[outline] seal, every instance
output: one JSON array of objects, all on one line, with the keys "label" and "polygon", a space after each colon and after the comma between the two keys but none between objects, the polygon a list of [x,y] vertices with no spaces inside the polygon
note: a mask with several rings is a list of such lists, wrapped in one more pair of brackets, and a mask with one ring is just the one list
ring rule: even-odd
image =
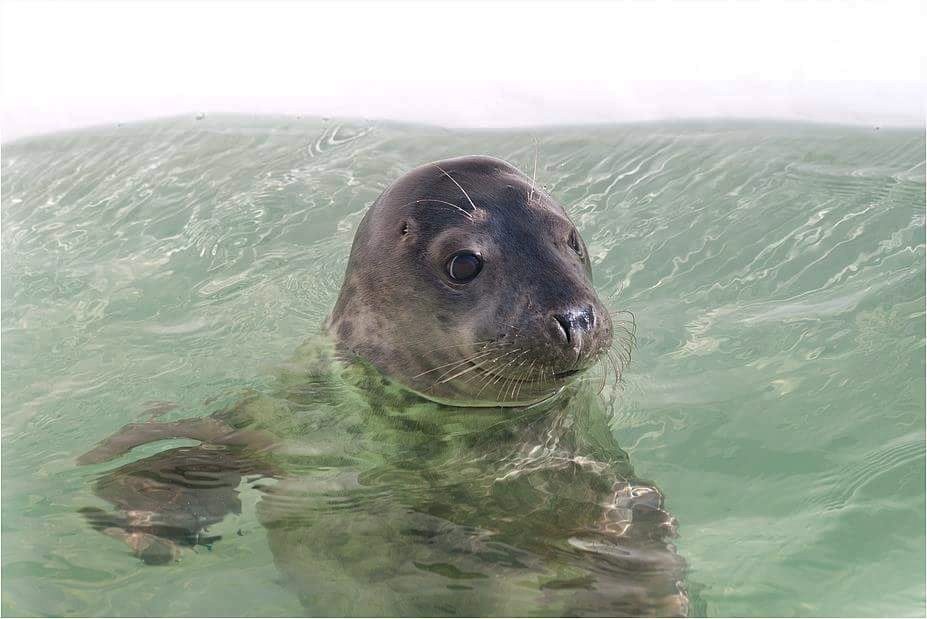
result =
[{"label": "seal", "polygon": [[[227,516],[253,506],[249,516],[262,525],[276,566],[310,615],[375,616],[644,616],[686,616],[690,604],[684,581],[685,564],[670,541],[676,534],[675,519],[664,509],[662,492],[636,477],[627,454],[619,446],[603,403],[583,377],[600,362],[620,373],[631,343],[627,325],[610,316],[593,288],[588,249],[562,206],[511,165],[482,155],[445,160],[418,167],[393,182],[376,200],[358,226],[339,297],[321,335],[302,344],[291,359],[276,370],[265,388],[229,394],[187,419],[129,424],[77,460],[82,464],[97,464],[166,437],[193,439],[201,444],[167,449],[99,476],[93,492],[116,509],[88,507],[81,510],[91,527],[127,545],[135,556],[150,564],[174,563],[184,547],[211,546],[220,540]],[[243,502],[239,492],[261,493]],[[248,533],[246,518],[237,535]]]},{"label": "seal", "polygon": [[430,163],[410,171],[387,188],[369,209],[356,232],[341,292],[327,327],[341,345],[416,393],[437,402],[458,406],[527,406],[552,397],[573,377],[592,366],[612,345],[612,321],[592,286],[591,264],[585,244],[563,207],[510,164],[489,156],[469,156]]}]

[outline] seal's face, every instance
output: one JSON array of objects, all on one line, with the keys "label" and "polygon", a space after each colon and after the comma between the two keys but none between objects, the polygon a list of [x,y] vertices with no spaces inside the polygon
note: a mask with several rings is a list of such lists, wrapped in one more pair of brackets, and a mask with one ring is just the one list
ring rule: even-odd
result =
[{"label": "seal's face", "polygon": [[585,244],[562,207],[532,185],[532,181],[505,162],[487,157],[466,157],[424,165],[399,178],[375,202],[361,222],[354,241],[344,283],[328,327],[340,343],[410,389],[437,402],[466,406],[514,406],[532,404],[556,394],[571,378],[594,364],[612,345],[612,321],[592,287],[590,264]]}]

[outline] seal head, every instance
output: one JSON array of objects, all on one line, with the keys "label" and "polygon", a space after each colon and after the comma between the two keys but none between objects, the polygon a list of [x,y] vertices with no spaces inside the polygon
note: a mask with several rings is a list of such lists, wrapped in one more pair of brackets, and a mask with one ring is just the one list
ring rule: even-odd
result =
[{"label": "seal head", "polygon": [[586,246],[564,208],[508,163],[491,157],[475,156],[451,159],[423,165],[400,177],[379,196],[361,221],[354,240],[342,289],[327,327],[340,346],[369,361],[383,373],[430,400],[458,406],[526,406],[552,397],[574,376],[593,365],[612,345],[612,321],[592,286],[591,267]]}]

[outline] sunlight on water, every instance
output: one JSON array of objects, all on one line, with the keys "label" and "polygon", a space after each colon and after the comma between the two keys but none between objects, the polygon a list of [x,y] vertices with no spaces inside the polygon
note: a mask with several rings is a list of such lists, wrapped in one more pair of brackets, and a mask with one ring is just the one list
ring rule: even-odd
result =
[{"label": "sunlight on water", "polygon": [[145,446],[111,464],[76,467],[75,458],[125,423],[153,418],[178,419],[212,410],[206,402],[218,394],[261,384],[263,371],[287,358],[298,343],[318,330],[335,301],[355,228],[365,209],[392,180],[420,163],[463,154],[493,154],[517,165],[566,205],[588,244],[597,287],[611,309],[634,313],[638,341],[614,404],[612,431],[642,476],[657,483],[679,525],[678,549],[688,563],[694,612],[718,615],[922,615],[924,611],[925,473],[925,142],[922,130],[876,130],[807,125],[730,123],[662,124],[530,131],[456,132],[424,127],[277,118],[209,117],[88,130],[5,144],[2,161],[2,432],[3,612],[9,614],[96,615],[296,615],[306,611],[283,583],[255,512],[261,493],[242,489],[242,512],[210,528],[224,540],[165,568],[146,567],[117,542],[92,532],[76,509],[101,502],[91,491],[92,480],[109,469],[184,442]]}]

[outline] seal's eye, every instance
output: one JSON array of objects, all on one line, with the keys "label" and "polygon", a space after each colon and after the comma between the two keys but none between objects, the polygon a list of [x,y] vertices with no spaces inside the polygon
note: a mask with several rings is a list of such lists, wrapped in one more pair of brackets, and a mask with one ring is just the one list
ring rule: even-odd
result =
[{"label": "seal's eye", "polygon": [[569,244],[572,250],[582,259],[583,256],[582,246],[580,242],[578,233],[574,228],[570,235],[569,240]]},{"label": "seal's eye", "polygon": [[451,280],[457,283],[465,283],[474,279],[479,273],[483,265],[483,261],[479,253],[468,250],[454,252],[446,262],[446,271]]}]

